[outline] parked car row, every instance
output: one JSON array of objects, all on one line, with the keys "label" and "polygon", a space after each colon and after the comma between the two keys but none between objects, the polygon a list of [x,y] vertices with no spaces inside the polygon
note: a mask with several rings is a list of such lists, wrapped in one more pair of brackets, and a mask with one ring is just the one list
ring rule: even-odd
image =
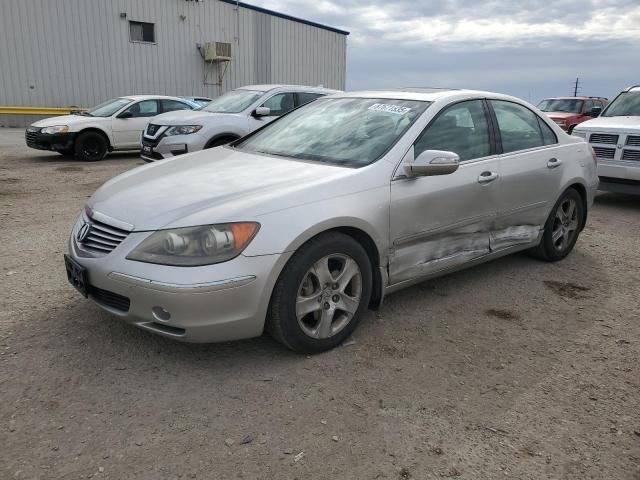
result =
[{"label": "parked car row", "polygon": [[219,146],[238,139],[298,107],[325,95],[338,92],[330,89],[285,85],[255,85],[236,89],[219,97],[197,111],[176,111],[160,115],[150,120],[142,136],[141,149],[141,157],[146,161],[162,160],[186,153]]},{"label": "parked car row", "polygon": [[[273,120],[273,115],[301,103],[299,89],[276,103],[273,90],[246,88],[226,96],[213,109],[233,112],[208,114],[220,119],[231,117],[244,136],[231,144],[139,167],[106,182],[88,201],[73,228],[65,261],[69,281],[79,292],[119,318],[147,331],[182,341],[209,342],[254,337],[266,330],[284,345],[298,352],[320,352],[338,345],[353,332],[367,308],[378,308],[386,294],[424,280],[525,249],[545,261],[559,261],[571,252],[585,224],[598,182],[594,152],[586,142],[565,132],[538,109],[512,96],[468,90],[416,89],[335,93],[321,97]],[[205,128],[203,120],[156,123],[167,137],[196,135]],[[200,124],[197,132],[167,135],[171,130]]]}]

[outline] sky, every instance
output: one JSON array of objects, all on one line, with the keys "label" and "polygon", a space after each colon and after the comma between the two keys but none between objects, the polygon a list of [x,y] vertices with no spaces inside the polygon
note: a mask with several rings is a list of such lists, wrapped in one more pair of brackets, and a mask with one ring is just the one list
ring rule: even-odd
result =
[{"label": "sky", "polygon": [[349,31],[347,39],[347,90],[417,86],[432,86],[481,89],[514,95],[534,103],[546,97],[572,95],[576,77],[580,78],[579,94],[612,98],[624,88],[632,84],[640,84],[640,0],[483,0],[313,0],[247,0],[252,4]]}]

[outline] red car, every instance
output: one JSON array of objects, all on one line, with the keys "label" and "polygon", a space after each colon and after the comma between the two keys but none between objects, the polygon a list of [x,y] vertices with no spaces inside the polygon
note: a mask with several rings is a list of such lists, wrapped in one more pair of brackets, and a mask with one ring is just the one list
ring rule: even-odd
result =
[{"label": "red car", "polygon": [[608,99],[603,97],[558,97],[556,98],[549,98],[544,100],[538,104],[538,108],[542,111],[564,130],[571,134],[575,126],[587,120],[597,117],[604,109],[608,103]]}]

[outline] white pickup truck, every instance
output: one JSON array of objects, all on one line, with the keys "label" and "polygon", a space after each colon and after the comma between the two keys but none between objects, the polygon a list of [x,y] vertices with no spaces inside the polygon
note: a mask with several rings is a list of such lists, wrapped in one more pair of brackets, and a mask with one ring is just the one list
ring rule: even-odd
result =
[{"label": "white pickup truck", "polygon": [[265,125],[297,107],[314,100],[318,97],[339,92],[323,88],[287,85],[251,85],[233,90],[217,98],[199,110],[174,112],[159,115],[151,119],[142,136],[141,143],[141,158],[148,162],[170,158],[186,153],[222,145],[235,140]]},{"label": "white pickup truck", "polygon": [[581,123],[574,129],[572,134],[584,138],[591,145],[595,152],[598,162],[598,175],[600,179],[599,189],[614,192],[640,194],[640,84],[628,88],[621,92],[608,106],[598,118]]}]

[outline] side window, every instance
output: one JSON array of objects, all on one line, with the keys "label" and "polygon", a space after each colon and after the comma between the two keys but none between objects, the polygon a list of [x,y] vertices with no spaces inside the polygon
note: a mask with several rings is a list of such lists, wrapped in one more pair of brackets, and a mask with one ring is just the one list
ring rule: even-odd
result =
[{"label": "side window", "polygon": [[290,111],[294,108],[294,94],[289,92],[277,94],[270,98],[262,104],[262,107],[270,108],[272,116],[279,116],[284,114]]},{"label": "side window", "polygon": [[585,114],[589,114],[594,106],[595,106],[595,102],[591,100],[587,100],[586,102],[585,100],[585,105],[584,112]]},{"label": "side window", "polygon": [[455,104],[445,109],[423,132],[414,146],[414,153],[416,157],[425,150],[438,150],[451,151],[457,153],[462,161],[489,156],[490,150],[489,130],[482,102],[481,100],[472,100]]},{"label": "side window", "polygon": [[490,100],[495,112],[502,142],[503,152],[506,153],[548,145],[543,137],[543,133],[540,122],[536,114],[523,106],[512,102],[496,100]]},{"label": "side window", "polygon": [[317,93],[299,92],[297,94],[297,106],[300,106],[310,102],[323,95]]},{"label": "side window", "polygon": [[180,110],[191,109],[189,105],[175,100],[165,99],[161,100],[162,106],[162,112],[168,112]]},{"label": "side window", "polygon": [[136,103],[125,111],[132,113],[132,117],[150,117],[155,116],[159,113],[158,110],[158,102],[155,100],[145,100]]},{"label": "side window", "polygon": [[544,145],[552,145],[558,143],[557,137],[553,131],[542,119],[538,117],[538,122],[542,133]]}]

